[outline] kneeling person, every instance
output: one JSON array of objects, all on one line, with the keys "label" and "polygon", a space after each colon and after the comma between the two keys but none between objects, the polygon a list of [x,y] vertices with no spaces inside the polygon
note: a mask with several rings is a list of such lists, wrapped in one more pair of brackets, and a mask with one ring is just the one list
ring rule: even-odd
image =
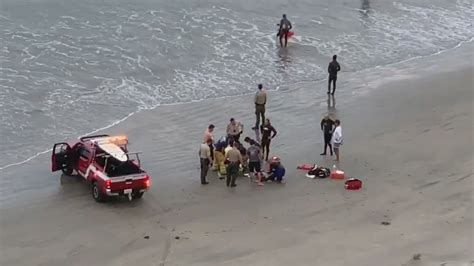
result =
[{"label": "kneeling person", "polygon": [[283,178],[285,175],[286,171],[284,167],[279,160],[279,159],[272,158],[272,162],[270,164],[270,175],[265,179],[268,181],[275,181],[282,184]]}]

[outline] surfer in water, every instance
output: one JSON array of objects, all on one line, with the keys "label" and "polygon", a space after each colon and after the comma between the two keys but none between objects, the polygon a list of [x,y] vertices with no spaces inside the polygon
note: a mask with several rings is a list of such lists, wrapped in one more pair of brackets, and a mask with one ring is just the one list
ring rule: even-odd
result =
[{"label": "surfer in water", "polygon": [[279,26],[279,30],[277,34],[278,37],[279,35],[280,45],[283,46],[282,39],[285,38],[285,47],[287,47],[288,37],[289,32],[292,28],[292,24],[291,23],[287,18],[285,14],[283,14]]}]

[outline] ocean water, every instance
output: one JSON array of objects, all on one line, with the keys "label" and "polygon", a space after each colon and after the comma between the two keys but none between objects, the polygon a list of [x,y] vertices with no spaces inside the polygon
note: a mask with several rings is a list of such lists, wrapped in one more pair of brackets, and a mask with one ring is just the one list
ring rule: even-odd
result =
[{"label": "ocean water", "polygon": [[[117,123],[140,110],[154,108],[163,104],[176,104],[205,99],[239,95],[254,92],[258,82],[273,90],[284,90],[301,81],[316,81],[326,79],[326,69],[332,55],[337,53],[343,70],[341,74],[361,71],[447,50],[473,38],[472,28],[473,10],[471,1],[462,0],[407,0],[397,1],[375,0],[296,0],[292,1],[272,0],[253,1],[243,0],[174,0],[99,1],[19,0],[0,0],[0,166],[0,170],[20,164],[49,149],[53,143],[76,137]],[[284,12],[294,25],[295,36],[287,49],[280,49],[276,42],[276,25]]]}]

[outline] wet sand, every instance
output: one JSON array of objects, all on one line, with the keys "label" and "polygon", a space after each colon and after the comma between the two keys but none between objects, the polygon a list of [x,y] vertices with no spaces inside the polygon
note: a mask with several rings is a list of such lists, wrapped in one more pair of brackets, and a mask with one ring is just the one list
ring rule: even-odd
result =
[{"label": "wet sand", "polygon": [[[20,167],[9,168],[1,172],[1,258],[0,265],[327,265],[442,265],[468,265],[472,264],[473,112],[472,59],[472,45],[468,44],[455,51],[399,65],[399,71],[375,83],[369,82],[360,85],[378,88],[368,91],[340,87],[336,95],[336,107],[329,107],[326,99],[313,98],[312,90],[325,90],[326,84],[305,84],[291,91],[271,92],[267,114],[279,132],[272,145],[272,154],[280,156],[287,170],[286,185],[268,184],[258,187],[241,177],[235,190],[228,187],[212,173],[209,178],[210,186],[200,186],[196,154],[203,131],[210,122],[216,124],[216,136],[222,135],[229,118],[234,117],[244,122],[246,135],[255,137],[250,130],[253,122],[252,95],[173,106],[165,106],[139,114],[106,132],[127,134],[131,141],[131,149],[143,151],[142,162],[153,178],[153,188],[139,201],[115,200],[105,204],[96,204],[91,197],[89,187],[78,178],[49,173],[50,164],[48,156],[42,156]],[[340,167],[349,175],[362,179],[365,185],[361,191],[346,191],[342,181],[308,179],[295,168],[298,163],[315,162],[330,167],[333,163],[331,158],[320,156],[323,138],[319,128],[319,120],[327,111],[342,120],[345,143],[342,149]],[[358,73],[369,77],[384,69],[376,69],[369,73]]]}]

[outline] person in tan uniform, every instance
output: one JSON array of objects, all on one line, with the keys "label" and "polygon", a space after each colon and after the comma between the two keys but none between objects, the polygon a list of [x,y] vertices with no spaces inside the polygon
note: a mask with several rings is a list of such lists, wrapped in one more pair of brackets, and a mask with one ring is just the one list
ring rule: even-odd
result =
[{"label": "person in tan uniform", "polygon": [[243,132],[244,127],[243,124],[237,121],[233,118],[231,118],[226,130],[227,136],[230,139],[234,141],[239,142],[240,136]]},{"label": "person in tan uniform", "polygon": [[225,158],[228,163],[227,170],[227,174],[226,185],[231,187],[235,187],[237,186],[235,182],[239,171],[240,164],[242,163],[242,158],[241,153],[235,146],[233,141],[229,144],[232,148],[227,152]]},{"label": "person in tan uniform", "polygon": [[199,152],[201,171],[201,185],[205,185],[209,184],[206,179],[209,167],[212,163],[211,152],[210,145],[212,145],[212,140],[207,138],[206,142],[201,144]]},{"label": "person in tan uniform", "polygon": [[267,99],[267,94],[265,90],[263,89],[263,85],[259,83],[257,93],[256,93],[254,98],[255,108],[256,122],[255,127],[251,128],[254,130],[258,130],[260,125],[260,119],[261,117],[262,126],[265,120],[265,106]]}]

